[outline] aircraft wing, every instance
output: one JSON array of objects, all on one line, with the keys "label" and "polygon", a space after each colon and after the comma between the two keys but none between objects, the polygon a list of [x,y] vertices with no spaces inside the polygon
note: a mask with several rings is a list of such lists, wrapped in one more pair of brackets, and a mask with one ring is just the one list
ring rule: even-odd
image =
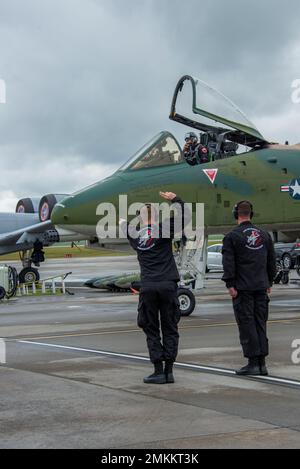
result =
[{"label": "aircraft wing", "polygon": [[53,229],[53,225],[50,219],[49,221],[42,222],[13,231],[6,233],[0,235],[0,246],[2,246],[15,243],[15,244],[19,244],[26,241],[26,236],[29,235],[39,234],[43,233],[48,230]]}]

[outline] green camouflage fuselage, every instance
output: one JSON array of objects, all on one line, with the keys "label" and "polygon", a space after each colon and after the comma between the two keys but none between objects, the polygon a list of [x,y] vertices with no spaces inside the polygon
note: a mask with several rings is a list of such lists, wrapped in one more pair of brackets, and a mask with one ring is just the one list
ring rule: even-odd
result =
[{"label": "green camouflage fuselage", "polygon": [[[128,204],[135,202],[161,202],[159,190],[176,192],[185,202],[197,202],[205,204],[205,225],[209,234],[216,233],[223,233],[231,229],[235,222],[232,215],[232,208],[238,201],[247,199],[253,203],[255,213],[254,222],[272,231],[286,231],[300,232],[300,200],[293,197],[291,192],[282,192],[281,187],[290,183],[293,179],[300,179],[300,147],[275,146],[196,166],[190,166],[185,162],[168,166],[159,166],[136,170],[128,169],[118,171],[110,177],[78,192],[62,201],[62,206],[55,207],[52,216],[52,220],[54,224],[73,231],[81,233],[91,238],[96,235],[96,225],[101,217],[96,214],[97,206],[102,202],[111,202],[118,208],[120,194],[128,194]],[[218,169],[216,178],[213,184],[203,170]]]}]

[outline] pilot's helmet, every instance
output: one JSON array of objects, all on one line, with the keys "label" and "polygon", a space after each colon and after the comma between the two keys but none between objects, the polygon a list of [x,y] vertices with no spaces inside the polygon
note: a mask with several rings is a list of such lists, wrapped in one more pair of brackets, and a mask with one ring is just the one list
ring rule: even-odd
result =
[{"label": "pilot's helmet", "polygon": [[186,143],[188,141],[192,141],[194,143],[198,143],[198,139],[197,135],[193,132],[190,132],[185,134],[185,139]]}]

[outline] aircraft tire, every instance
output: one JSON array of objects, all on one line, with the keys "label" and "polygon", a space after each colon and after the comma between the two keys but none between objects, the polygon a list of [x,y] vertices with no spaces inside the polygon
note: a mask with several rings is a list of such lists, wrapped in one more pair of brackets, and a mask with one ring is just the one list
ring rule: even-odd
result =
[{"label": "aircraft tire", "polygon": [[31,283],[39,281],[40,277],[39,271],[37,269],[30,267],[26,268],[24,268],[19,274],[19,282],[20,284],[25,283]]},{"label": "aircraft tire", "polygon": [[282,259],[283,265],[285,269],[289,269],[289,271],[292,267],[292,259],[290,255],[286,253],[286,254],[283,255]]},{"label": "aircraft tire", "polygon": [[181,316],[187,316],[191,315],[195,308],[196,302],[195,297],[191,290],[190,290],[186,288],[179,288],[178,291],[178,297]]},{"label": "aircraft tire", "polygon": [[282,280],[281,281],[283,285],[287,285],[289,282],[289,275],[288,273],[284,273],[282,277]]},{"label": "aircraft tire", "polygon": [[6,293],[5,289],[1,286],[0,287],[0,300],[3,300],[5,298],[6,294]]},{"label": "aircraft tire", "polygon": [[274,280],[274,284],[280,284],[281,280],[282,280],[282,276],[283,276],[282,272],[281,272],[277,273],[277,274]]}]

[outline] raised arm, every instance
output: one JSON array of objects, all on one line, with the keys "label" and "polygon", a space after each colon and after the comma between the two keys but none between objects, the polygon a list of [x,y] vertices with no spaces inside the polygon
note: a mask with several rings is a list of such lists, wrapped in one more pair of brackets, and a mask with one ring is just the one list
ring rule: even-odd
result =
[{"label": "raised arm", "polygon": [[[170,218],[170,238],[172,239],[175,237],[184,237],[184,228],[191,222],[192,214],[188,207],[186,207],[185,202],[179,197],[175,193],[169,192],[160,192],[160,196],[166,200],[170,201],[173,204],[178,204],[180,207],[180,213],[175,214],[175,216]],[[180,221],[177,226],[176,220],[177,221],[180,215]]]}]

